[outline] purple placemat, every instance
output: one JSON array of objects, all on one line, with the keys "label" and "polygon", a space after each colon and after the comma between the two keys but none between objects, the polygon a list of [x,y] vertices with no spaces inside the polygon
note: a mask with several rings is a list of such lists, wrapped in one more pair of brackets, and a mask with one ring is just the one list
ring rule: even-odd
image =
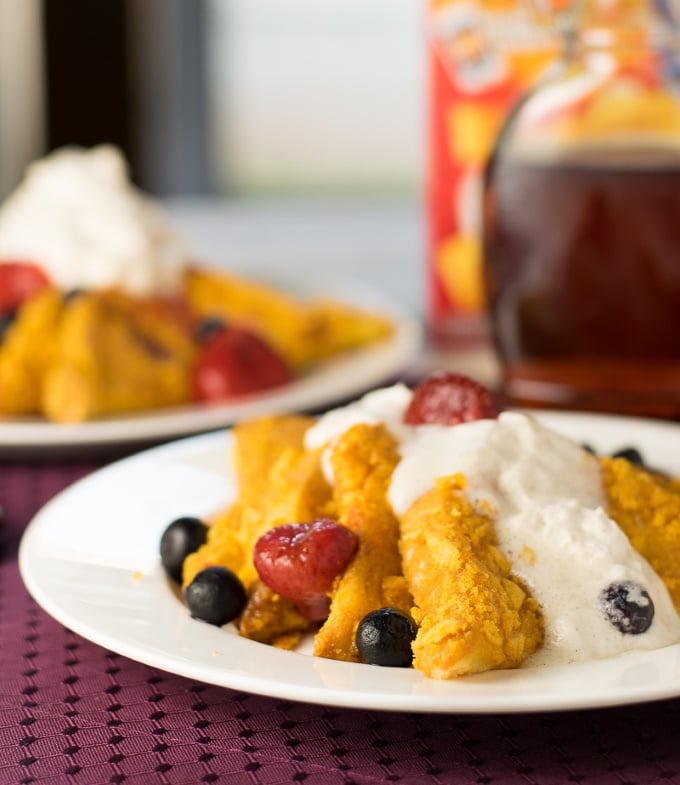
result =
[{"label": "purple placemat", "polygon": [[0,785],[12,783],[167,785],[217,782],[232,785],[274,785],[280,783],[364,785],[399,782],[417,785],[496,783],[507,785],[546,785],[571,782],[604,785],[647,785],[680,782],[680,753],[677,740],[680,723],[680,700],[607,710],[556,714],[481,716],[431,715],[345,710],[249,695],[180,678],[121,657],[80,638],[50,618],[27,595],[17,569],[16,549],[22,530],[39,507],[62,488],[96,468],[93,464],[12,464],[0,462],[0,502],[5,508],[11,535],[0,570]]}]

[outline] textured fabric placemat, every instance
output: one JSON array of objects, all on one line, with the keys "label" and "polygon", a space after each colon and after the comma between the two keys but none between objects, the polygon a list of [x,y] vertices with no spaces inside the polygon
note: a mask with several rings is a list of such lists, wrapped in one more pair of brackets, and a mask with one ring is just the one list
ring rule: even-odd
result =
[{"label": "textured fabric placemat", "polygon": [[0,462],[0,503],[5,508],[10,537],[0,569],[0,785],[14,783],[166,785],[220,782],[231,785],[273,785],[281,783],[364,785],[399,782],[416,785],[495,783],[506,785],[539,785],[570,782],[603,785],[647,785],[680,782],[680,700],[596,711],[526,715],[426,715],[337,709],[251,695],[198,683],[129,660],[82,639],[50,618],[28,596],[17,569],[16,552],[20,534],[40,506],[61,489],[96,468],[94,464],[13,464]]}]

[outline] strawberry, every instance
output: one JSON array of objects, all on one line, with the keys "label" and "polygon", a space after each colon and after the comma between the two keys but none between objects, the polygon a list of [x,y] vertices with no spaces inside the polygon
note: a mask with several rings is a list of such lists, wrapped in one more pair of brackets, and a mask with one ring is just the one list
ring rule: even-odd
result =
[{"label": "strawberry", "polygon": [[330,519],[323,518],[310,522],[285,524],[274,527],[259,538],[254,549],[254,565],[262,581],[278,594],[294,603],[300,612],[308,618],[318,620],[325,618],[328,611],[328,594],[331,590],[335,578],[343,572],[355,554],[358,544],[357,536],[346,527]]},{"label": "strawberry", "polygon": [[0,264],[0,314],[10,313],[16,310],[26,300],[43,289],[49,286],[50,280],[40,267],[30,262],[2,260]]},{"label": "strawberry", "polygon": [[209,336],[201,348],[193,373],[192,385],[195,400],[203,402],[220,401],[278,386],[290,382],[294,377],[287,364],[277,351],[261,338],[251,331],[242,327],[226,325]]},{"label": "strawberry", "polygon": [[403,416],[403,422],[412,425],[429,424],[452,425],[464,422],[496,417],[499,411],[489,391],[484,387],[467,376],[453,372],[441,372],[432,374],[415,388],[412,399]]}]

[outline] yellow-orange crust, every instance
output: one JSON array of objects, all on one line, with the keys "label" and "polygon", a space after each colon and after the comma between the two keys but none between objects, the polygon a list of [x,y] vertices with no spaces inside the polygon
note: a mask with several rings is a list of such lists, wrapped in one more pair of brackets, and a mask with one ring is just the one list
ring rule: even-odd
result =
[{"label": "yellow-orange crust", "polygon": [[299,371],[337,354],[384,339],[393,331],[393,324],[384,317],[333,300],[319,299],[304,301],[285,294],[272,287],[225,273],[193,268],[188,272],[186,287],[188,302],[195,312],[204,316],[215,316],[247,326],[259,334],[275,347],[293,368]]},{"label": "yellow-orange crust", "polygon": [[80,294],[64,307],[56,332],[56,344],[51,362],[45,371],[42,394],[41,408],[49,418],[57,422],[78,422],[114,414],[186,404],[191,398],[190,371],[196,352],[189,323],[178,316],[173,306],[160,300],[133,298],[113,290]]},{"label": "yellow-orange crust", "polygon": [[183,567],[183,582],[186,587],[200,570],[209,566],[222,565],[234,571],[248,589],[258,578],[251,558],[257,538],[276,525],[314,520],[331,512],[331,492],[321,470],[320,451],[307,451],[304,446],[304,434],[314,420],[294,414],[259,418],[239,424],[233,430],[233,456],[238,495],[231,506],[211,522],[206,544],[185,559]]},{"label": "yellow-orange crust", "polygon": [[330,487],[323,476],[319,451],[307,451],[304,447],[304,435],[313,422],[311,418],[295,415],[281,415],[261,418],[239,424],[233,430],[233,457],[238,494],[234,502],[211,522],[206,543],[186,558],[183,567],[183,586],[188,585],[200,570],[217,565],[224,566],[235,572],[247,589],[248,599],[244,610],[237,622],[241,636],[283,648],[294,648],[303,633],[310,628],[310,623],[297,612],[292,604],[260,582],[253,563],[253,550],[260,536],[277,525],[308,521],[331,514],[333,510]]},{"label": "yellow-orange crust", "polygon": [[4,341],[0,345],[0,415],[33,415],[40,412],[44,377],[53,360],[56,347],[56,334],[62,311],[62,297],[55,289],[47,289],[32,298],[18,311],[15,321],[7,329]]},{"label": "yellow-orange crust", "polygon": [[680,481],[651,472],[622,458],[601,457],[603,484],[607,499],[607,513],[614,519],[629,538],[634,548],[646,558],[665,583],[676,608],[680,614]]},{"label": "yellow-orange crust", "polygon": [[381,607],[392,606],[408,612],[412,601],[402,573],[398,545],[399,524],[386,498],[393,470],[399,459],[396,441],[384,426],[359,424],[344,433],[332,450],[331,459],[334,481],[333,497],[337,511],[337,520],[358,535],[358,551],[332,591],[330,614],[315,636],[314,654],[318,656],[358,662],[359,657],[354,638],[359,623],[366,614]]},{"label": "yellow-orange crust", "polygon": [[431,678],[448,679],[498,668],[517,667],[540,646],[543,638],[543,624],[538,604],[512,574],[507,560],[498,549],[492,518],[479,513],[464,497],[464,479],[454,476],[442,478],[400,518],[401,534],[400,546],[404,572],[414,599],[413,615],[420,627],[413,645],[414,666]]},{"label": "yellow-orange crust", "polygon": [[291,603],[274,592],[261,581],[257,581],[252,587],[252,591],[246,606],[238,621],[239,634],[244,637],[286,649],[294,648],[303,634],[309,630],[310,622],[299,614]]}]

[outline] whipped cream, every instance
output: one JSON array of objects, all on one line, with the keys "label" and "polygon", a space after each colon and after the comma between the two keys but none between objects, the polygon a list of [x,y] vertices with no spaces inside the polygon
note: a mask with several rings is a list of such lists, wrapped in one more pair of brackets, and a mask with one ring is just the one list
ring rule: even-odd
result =
[{"label": "whipped cream", "polygon": [[[576,443],[539,423],[535,418],[519,412],[502,412],[499,417],[451,426],[428,425],[412,426],[402,423],[402,415],[411,398],[411,391],[402,384],[373,392],[358,401],[324,415],[307,433],[306,442],[310,449],[332,444],[344,431],[358,423],[384,423],[398,440],[401,459],[393,474],[388,496],[396,515],[401,515],[440,478],[458,473],[467,477],[466,497],[482,511],[493,516],[500,549],[511,562],[513,573],[521,579],[542,607],[546,632],[544,645],[528,660],[531,665],[552,665],[614,656],[628,650],[658,648],[680,640],[680,622],[665,585],[647,561],[634,549],[620,527],[607,516],[598,460]],[[651,627],[641,635],[621,634],[605,617],[598,597],[610,584],[631,581],[644,587],[654,603],[655,615]],[[327,457],[323,464],[332,481]]]},{"label": "whipped cream", "polygon": [[169,226],[157,204],[137,190],[130,182],[126,165],[121,153],[114,146],[102,145],[91,149],[64,148],[29,166],[22,182],[0,208],[0,260],[34,262],[45,271],[55,286],[63,290],[118,287],[136,295],[169,294],[179,291],[184,272],[190,260],[188,248],[183,239]]}]

